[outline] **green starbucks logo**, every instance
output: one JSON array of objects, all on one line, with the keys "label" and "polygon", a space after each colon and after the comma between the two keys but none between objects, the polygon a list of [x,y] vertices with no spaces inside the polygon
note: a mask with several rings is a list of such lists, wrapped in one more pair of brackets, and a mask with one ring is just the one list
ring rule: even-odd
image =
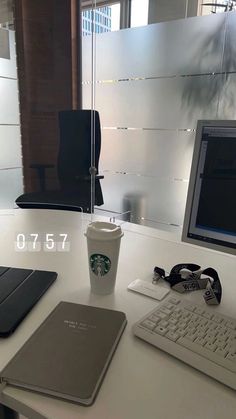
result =
[{"label": "green starbucks logo", "polygon": [[110,270],[111,266],[111,262],[109,258],[107,256],[100,254],[94,254],[90,256],[90,266],[93,273],[97,276],[103,276],[107,274]]}]

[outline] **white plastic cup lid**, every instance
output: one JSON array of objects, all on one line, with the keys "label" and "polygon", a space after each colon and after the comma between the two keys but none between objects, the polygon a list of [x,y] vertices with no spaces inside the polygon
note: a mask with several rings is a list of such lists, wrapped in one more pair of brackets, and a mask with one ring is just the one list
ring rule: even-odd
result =
[{"label": "white plastic cup lid", "polygon": [[107,222],[96,221],[89,224],[85,236],[88,238],[96,240],[113,240],[118,239],[122,237],[124,233],[122,232],[121,227],[115,224]]}]

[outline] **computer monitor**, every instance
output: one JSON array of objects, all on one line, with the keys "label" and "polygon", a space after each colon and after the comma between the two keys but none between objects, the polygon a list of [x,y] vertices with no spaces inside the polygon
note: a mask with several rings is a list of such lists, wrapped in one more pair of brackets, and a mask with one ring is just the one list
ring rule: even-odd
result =
[{"label": "computer monitor", "polygon": [[191,243],[229,253],[236,255],[236,121],[232,121],[228,120],[224,121],[198,121],[196,135],[188,193],[184,221],[182,240]]}]

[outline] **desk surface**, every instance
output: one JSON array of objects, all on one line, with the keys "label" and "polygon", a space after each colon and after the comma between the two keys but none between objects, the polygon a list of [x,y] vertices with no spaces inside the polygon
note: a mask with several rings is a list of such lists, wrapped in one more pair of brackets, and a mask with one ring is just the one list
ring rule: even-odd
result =
[{"label": "desk surface", "polygon": [[[220,312],[236,317],[236,307],[235,303],[236,291],[235,275],[236,261],[235,256],[223,254],[187,244],[180,243],[172,234],[128,224],[123,225],[124,235],[122,239],[115,294],[107,296],[97,296],[90,293],[86,246],[86,240],[83,234],[89,221],[78,213],[74,213],[39,210],[17,210],[0,215],[1,238],[0,243],[0,265],[53,270],[58,272],[58,279],[18,328],[12,336],[7,339],[0,339],[0,369],[2,369],[26,340],[61,300],[87,304],[124,311],[127,316],[128,324],[107,373],[94,405],[90,407],[85,407],[17,389],[6,387],[0,398],[0,402],[33,419],[47,418],[56,419],[77,419],[81,418],[92,419],[158,419],[194,419],[205,418],[210,419],[235,418],[236,404],[236,393],[232,390],[146,343],[134,337],[131,330],[131,325],[159,303],[147,297],[127,291],[127,285],[136,278],[151,279],[151,272],[155,265],[164,267],[167,271],[174,265],[181,262],[194,262],[206,267],[211,266],[218,270],[223,287],[222,304],[216,309]],[[70,252],[16,252],[14,246],[17,233],[40,233],[42,238],[46,233],[67,233],[70,241]],[[186,299],[205,305],[201,291],[186,295]]]}]

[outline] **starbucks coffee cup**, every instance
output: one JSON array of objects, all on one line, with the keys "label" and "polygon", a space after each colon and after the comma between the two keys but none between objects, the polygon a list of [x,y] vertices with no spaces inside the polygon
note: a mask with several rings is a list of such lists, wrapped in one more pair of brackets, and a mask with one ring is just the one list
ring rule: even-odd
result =
[{"label": "starbucks coffee cup", "polygon": [[92,292],[98,294],[109,294],[113,292],[115,285],[118,261],[120,245],[120,241],[123,234],[121,228],[115,224],[106,222],[97,221],[90,223],[85,234],[87,238],[88,255],[91,289]]}]

